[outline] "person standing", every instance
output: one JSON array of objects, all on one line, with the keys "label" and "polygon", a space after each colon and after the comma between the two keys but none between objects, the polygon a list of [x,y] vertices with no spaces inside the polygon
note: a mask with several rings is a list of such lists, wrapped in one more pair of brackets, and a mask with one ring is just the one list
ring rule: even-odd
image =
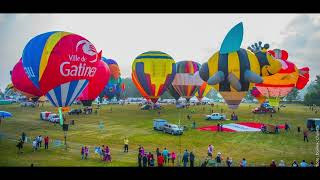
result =
[{"label": "person standing", "polygon": [[292,162],[292,167],[299,167],[298,163],[297,163],[295,159],[293,163]]},{"label": "person standing", "polygon": [[304,161],[306,160],[302,160],[301,164],[300,162],[300,167],[308,167],[309,165]]},{"label": "person standing", "polygon": [[21,139],[19,139],[19,141],[17,145],[16,145],[18,149],[18,153],[23,153],[23,151],[20,151],[23,149],[23,145],[24,141]]},{"label": "person standing", "polygon": [[21,137],[23,142],[27,141],[26,140],[26,136],[25,132],[23,132]]},{"label": "person standing", "polygon": [[285,122],[285,129],[287,133],[290,128],[288,122]]},{"label": "person standing", "polygon": [[81,158],[83,161],[84,157],[85,149],[82,145],[81,152]]},{"label": "person standing", "polygon": [[308,130],[306,128],[303,133],[304,135],[304,142],[307,141],[308,143]]},{"label": "person standing", "polygon": [[148,161],[147,156],[148,155],[144,154],[142,159],[143,163],[143,167],[147,167],[147,163]]},{"label": "person standing", "polygon": [[85,155],[85,159],[87,159],[89,154],[89,150],[87,146],[85,146],[84,151]]},{"label": "person standing", "polygon": [[168,160],[168,155],[169,151],[165,148],[167,147],[165,147],[162,153],[162,154],[164,158],[164,163],[166,164]]},{"label": "person standing", "polygon": [[276,161],[272,160],[272,164],[271,162],[270,167],[277,167],[275,162]]},{"label": "person standing", "polygon": [[222,156],[220,152],[217,153],[216,161],[218,166],[220,166],[222,162],[223,158],[222,160]]},{"label": "person standing", "polygon": [[283,160],[280,160],[280,162],[278,166],[279,167],[285,167],[285,164]]},{"label": "person standing", "polygon": [[153,153],[150,160],[150,165],[148,166],[153,167],[154,167],[154,160]]},{"label": "person standing", "polygon": [[163,167],[164,161],[164,156],[163,158],[162,154],[160,154],[157,159],[158,167]]},{"label": "person standing", "polygon": [[245,158],[244,157],[240,164],[240,167],[246,167],[247,166],[247,162]]},{"label": "person standing", "polygon": [[220,122],[219,124],[218,122],[217,127],[218,133],[220,130]]},{"label": "person standing", "polygon": [[158,147],[156,150],[157,159],[158,157],[158,155],[159,157],[161,153],[160,152],[160,151]]},{"label": "person standing", "polygon": [[138,154],[138,167],[142,167],[142,162],[141,164],[142,160],[142,157],[140,151]]},{"label": "person standing", "polygon": [[190,152],[190,167],[194,167],[194,163],[195,157],[193,153],[194,152]]},{"label": "person standing", "polygon": [[226,161],[227,167],[231,167],[232,165],[232,158],[230,157],[231,158],[227,157]]},{"label": "person standing", "polygon": [[149,152],[147,156],[147,165],[149,168],[150,164],[150,163],[152,156],[151,152]]},{"label": "person standing", "polygon": [[124,152],[128,152],[128,144],[129,142],[128,137],[125,137],[124,140]]},{"label": "person standing", "polygon": [[38,146],[38,144],[36,138],[35,138],[32,143],[33,149],[33,151],[36,151]]},{"label": "person standing", "polygon": [[40,134],[38,138],[39,140],[39,147],[43,146],[42,145],[42,136]]},{"label": "person standing", "polygon": [[213,148],[214,147],[210,144],[208,147],[208,155],[211,159],[212,158]]},{"label": "person standing", "polygon": [[187,150],[188,149],[186,149],[183,156],[183,159],[182,159],[184,167],[188,167],[187,166],[189,159],[189,154]]},{"label": "person standing", "polygon": [[171,155],[172,164],[174,167],[174,162],[176,158],[176,156],[175,152],[172,152]]},{"label": "person standing", "polygon": [[45,143],[45,149],[48,149],[49,137],[47,135],[44,139]]}]

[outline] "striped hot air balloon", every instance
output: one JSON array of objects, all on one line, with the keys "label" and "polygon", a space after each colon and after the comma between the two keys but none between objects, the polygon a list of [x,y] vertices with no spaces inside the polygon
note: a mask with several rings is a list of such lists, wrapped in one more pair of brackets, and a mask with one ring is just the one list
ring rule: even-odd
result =
[{"label": "striped hot air balloon", "polygon": [[56,107],[65,107],[70,106],[73,102],[81,93],[85,88],[90,80],[94,77],[102,54],[97,52],[93,44],[86,39],[76,34],[60,31],[53,31],[38,35],[29,41],[23,50],[22,61],[25,71],[30,79],[36,87],[40,89],[42,93],[46,95],[49,101]]},{"label": "striped hot air balloon", "polygon": [[132,78],[134,83],[141,94],[141,95],[150,100],[154,103],[156,103],[160,96],[164,93],[168,86],[173,80],[176,73],[175,61],[171,56],[167,54],[160,51],[148,51],[137,56],[133,62],[132,67]]},{"label": "striped hot air balloon", "polygon": [[109,81],[105,87],[103,93],[106,98],[110,100],[114,98],[115,96],[118,100],[120,99],[121,89],[122,78],[120,77],[121,75],[120,69],[116,61],[112,59],[108,59],[104,57],[102,57],[102,60],[107,64],[108,64],[110,70],[111,76]]},{"label": "striped hot air balloon", "polygon": [[199,88],[195,94],[195,95],[200,102],[204,96],[205,97],[212,89],[212,88],[211,86],[206,83],[208,82],[203,82],[201,86]]},{"label": "striped hot air balloon", "polygon": [[203,80],[200,78],[199,71],[201,64],[198,63],[193,61],[181,61],[176,63],[176,74],[172,83],[173,87],[180,96],[181,97],[185,98],[189,103],[190,98],[192,98],[198,90],[203,83]]}]

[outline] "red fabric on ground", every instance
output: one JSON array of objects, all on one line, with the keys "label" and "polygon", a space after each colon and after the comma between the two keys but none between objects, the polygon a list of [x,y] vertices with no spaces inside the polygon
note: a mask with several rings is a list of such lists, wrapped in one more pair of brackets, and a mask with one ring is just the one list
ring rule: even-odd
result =
[{"label": "red fabric on ground", "polygon": [[[240,123],[236,123],[234,124],[238,124],[254,128],[258,128],[260,129],[263,124],[264,123],[250,122],[238,122]],[[197,128],[197,130],[204,131],[216,131],[218,130],[217,125],[211,125],[213,126],[208,126]],[[236,131],[231,129],[225,128],[223,126],[223,131],[226,132],[238,132]],[[285,127],[285,125],[278,125],[280,129],[284,129]]]}]

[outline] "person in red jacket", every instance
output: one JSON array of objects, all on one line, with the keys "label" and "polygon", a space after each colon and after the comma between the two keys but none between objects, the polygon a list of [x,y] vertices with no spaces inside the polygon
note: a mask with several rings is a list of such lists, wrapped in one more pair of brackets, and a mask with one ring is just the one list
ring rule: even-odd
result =
[{"label": "person in red jacket", "polygon": [[45,143],[45,149],[48,149],[49,137],[47,135],[44,139]]},{"label": "person in red jacket", "polygon": [[157,159],[158,167],[163,167],[164,162],[164,158],[162,154],[160,154],[160,157],[159,155]]}]

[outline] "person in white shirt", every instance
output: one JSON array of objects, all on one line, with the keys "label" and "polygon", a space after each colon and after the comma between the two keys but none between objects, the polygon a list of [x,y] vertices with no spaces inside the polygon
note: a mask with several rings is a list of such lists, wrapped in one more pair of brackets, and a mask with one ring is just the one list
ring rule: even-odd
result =
[{"label": "person in white shirt", "polygon": [[33,151],[36,151],[37,150],[37,146],[38,144],[36,139],[35,139],[32,144],[33,147]]},{"label": "person in white shirt", "polygon": [[283,160],[280,160],[280,162],[278,166],[279,167],[285,167],[285,164]]},{"label": "person in white shirt", "polygon": [[38,139],[39,147],[41,147],[42,141],[42,136],[40,135],[39,134]]}]

